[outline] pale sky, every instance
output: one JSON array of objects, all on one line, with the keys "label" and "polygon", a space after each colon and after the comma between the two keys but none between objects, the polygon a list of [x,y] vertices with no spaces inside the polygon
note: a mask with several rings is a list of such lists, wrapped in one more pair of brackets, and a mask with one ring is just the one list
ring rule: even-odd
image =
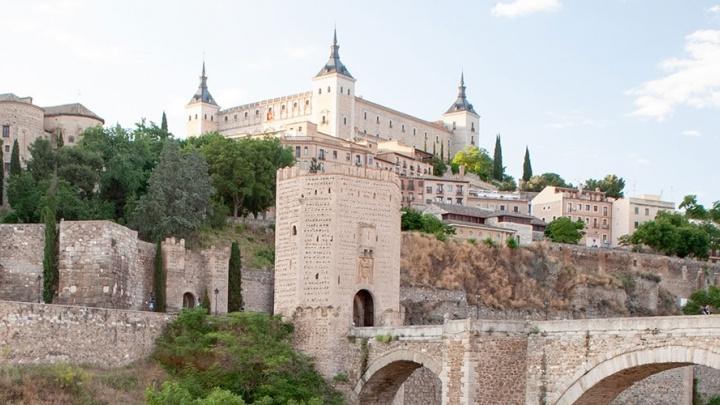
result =
[{"label": "pale sky", "polygon": [[706,206],[720,197],[720,0],[584,0],[422,1],[121,1],[20,1],[0,0],[0,91],[31,97],[41,106],[79,101],[110,123],[130,127],[142,117],[158,122],[165,109],[172,133],[184,137],[184,107],[196,89],[204,54],[210,91],[222,108],[309,90],[311,78],[326,62],[334,24],[337,28],[341,58],[356,79],[357,95],[427,120],[436,121],[455,99],[460,70],[464,69],[468,95],[481,117],[480,144],[492,153],[496,133],[502,134],[504,163],[512,176],[520,177],[525,146],[530,147],[534,173],[556,172],[573,183],[614,173],[627,179],[626,195],[658,194],[677,203],[686,194],[696,194]]}]

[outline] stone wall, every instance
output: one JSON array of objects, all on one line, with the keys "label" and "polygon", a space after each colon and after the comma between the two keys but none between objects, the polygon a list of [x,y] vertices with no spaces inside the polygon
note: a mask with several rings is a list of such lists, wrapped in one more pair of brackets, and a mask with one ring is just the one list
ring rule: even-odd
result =
[{"label": "stone wall", "polygon": [[103,367],[118,367],[146,357],[153,351],[154,342],[172,316],[158,313],[83,307],[0,301],[0,366],[19,364],[39,364],[58,363],[86,364]]},{"label": "stone wall", "polygon": [[613,405],[631,405],[642,404],[665,405],[692,405],[693,387],[693,366],[682,367],[665,371],[655,374],[635,383],[631,387],[620,393],[617,398],[610,403]]},{"label": "stone wall", "polygon": [[42,265],[44,246],[44,225],[38,224],[0,224],[0,298],[15,301],[38,302],[42,300]]},{"label": "stone wall", "polygon": [[242,291],[245,311],[273,313],[273,294],[274,274],[272,268],[260,269],[256,269],[242,268]]},{"label": "stone wall", "polygon": [[[147,285],[146,269],[140,263],[147,263],[149,258],[140,259],[139,254],[137,232],[125,227],[109,221],[61,221],[59,228],[58,270],[60,275],[57,296],[54,302],[60,304],[126,309],[141,309],[152,287]],[[149,253],[149,249],[142,249],[143,253]]]}]

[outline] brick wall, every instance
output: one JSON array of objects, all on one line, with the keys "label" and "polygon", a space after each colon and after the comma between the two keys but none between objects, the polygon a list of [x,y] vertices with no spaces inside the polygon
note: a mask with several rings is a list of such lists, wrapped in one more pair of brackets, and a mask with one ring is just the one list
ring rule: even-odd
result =
[{"label": "brick wall", "polygon": [[37,302],[42,299],[42,265],[44,245],[44,225],[38,224],[0,224],[0,298],[15,301]]},{"label": "brick wall", "polygon": [[43,364],[59,362],[77,364],[87,364],[104,367],[118,367],[146,357],[152,352],[155,340],[172,316],[148,312],[56,305],[0,301],[0,345],[2,352],[0,359],[0,366],[12,364]]}]

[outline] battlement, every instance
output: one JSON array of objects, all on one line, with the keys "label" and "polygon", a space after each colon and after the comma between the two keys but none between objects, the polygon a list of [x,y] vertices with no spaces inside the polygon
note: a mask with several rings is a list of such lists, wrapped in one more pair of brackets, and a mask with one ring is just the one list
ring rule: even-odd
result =
[{"label": "battlement", "polygon": [[278,169],[277,174],[277,182],[305,176],[336,175],[346,176],[361,179],[384,181],[390,182],[400,187],[400,181],[398,175],[390,171],[386,170],[373,169],[359,166],[332,165],[315,172],[311,172],[310,170],[296,166]]}]

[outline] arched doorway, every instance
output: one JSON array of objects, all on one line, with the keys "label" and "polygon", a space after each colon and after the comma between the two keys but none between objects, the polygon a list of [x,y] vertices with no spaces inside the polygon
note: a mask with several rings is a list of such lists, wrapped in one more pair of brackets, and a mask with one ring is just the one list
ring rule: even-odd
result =
[{"label": "arched doorway", "polygon": [[630,352],[612,358],[595,365],[592,369],[586,371],[563,391],[559,398],[554,404],[559,405],[602,405],[609,404],[622,392],[635,383],[655,374],[671,369],[695,364],[720,369],[720,354],[695,347],[670,346]]},{"label": "arched doorway", "polygon": [[193,308],[197,305],[196,304],[195,298],[193,294],[189,292],[186,292],[183,296],[183,308]]},{"label": "arched doorway", "polygon": [[[387,354],[373,361],[359,381],[354,390],[357,395],[359,404],[392,404],[397,398],[398,394],[403,395],[402,403],[408,404],[439,405],[441,401],[442,383],[438,376],[441,370],[438,362],[423,354],[406,350],[398,350]],[[403,392],[399,392],[401,387],[406,383],[411,385]],[[421,384],[424,389],[417,389]]]},{"label": "arched doorway", "polygon": [[373,299],[369,291],[364,289],[359,291],[356,294],[353,300],[353,325],[360,327],[369,327],[374,326],[374,308]]}]

